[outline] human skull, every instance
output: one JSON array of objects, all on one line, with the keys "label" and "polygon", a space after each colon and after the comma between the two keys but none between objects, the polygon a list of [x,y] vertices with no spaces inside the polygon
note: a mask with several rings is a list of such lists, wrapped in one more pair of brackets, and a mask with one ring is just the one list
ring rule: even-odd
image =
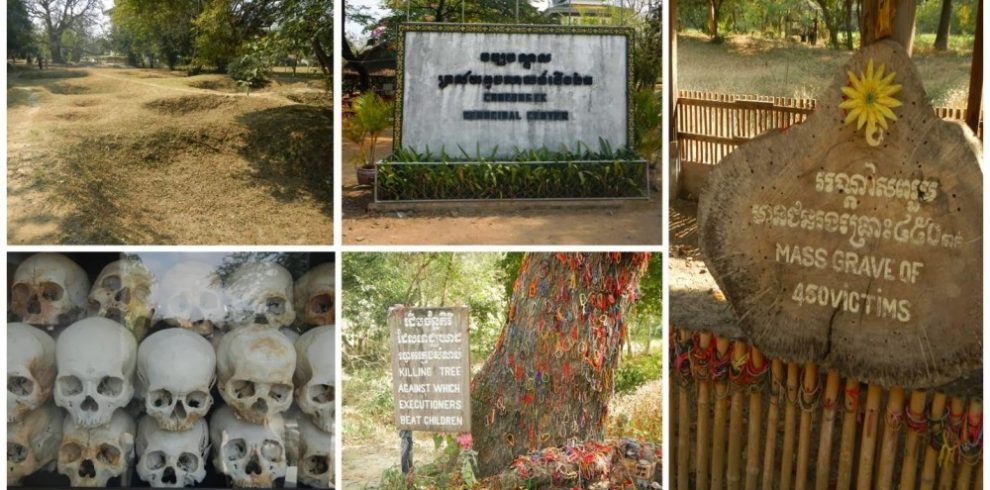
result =
[{"label": "human skull", "polygon": [[316,488],[333,488],[334,470],[334,441],[333,434],[325,432],[311,422],[305,417],[299,417],[300,446],[300,456],[298,464],[299,474],[299,480],[306,485]]},{"label": "human skull", "polygon": [[291,274],[283,267],[275,262],[248,262],[239,267],[231,276],[227,290],[230,306],[230,327],[237,328],[252,325],[262,325],[275,329],[290,325],[296,317],[293,307],[293,286]]},{"label": "human skull", "polygon": [[8,462],[7,479],[9,484],[19,485],[22,478],[30,475],[47,465],[55,461],[59,446],[62,440],[63,412],[52,404],[48,403],[27,414],[21,421],[7,424],[7,458]]},{"label": "human skull", "polygon": [[209,447],[209,435],[206,421],[202,419],[197,420],[186,430],[173,432],[161,429],[155,419],[145,416],[139,422],[136,442],[138,459],[137,472],[141,479],[156,488],[179,488],[189,486],[194,486],[205,478],[206,472],[205,464]]},{"label": "human skull", "polygon": [[163,320],[171,325],[191,330],[202,335],[211,335],[214,329],[222,324],[225,316],[226,301],[224,292],[214,266],[200,262],[189,261],[177,263],[164,274],[159,286],[154,293],[154,302],[156,306],[156,314]]},{"label": "human skull", "polygon": [[294,296],[296,317],[302,320],[306,325],[328,325],[334,323],[334,314],[335,272],[333,263],[323,263],[313,268],[296,281],[294,289]]},{"label": "human skull", "polygon": [[324,431],[333,432],[335,405],[335,354],[334,329],[330,326],[320,326],[304,333],[295,341],[296,357],[296,366],[294,377],[296,402],[300,409],[312,418],[313,422]]},{"label": "human skull", "polygon": [[118,322],[134,332],[135,337],[140,341],[151,326],[154,313],[151,301],[151,295],[154,279],[151,273],[139,259],[122,259],[113,262],[104,267],[89,293],[90,315],[108,318]]},{"label": "human skull", "polygon": [[139,345],[137,356],[137,373],[140,389],[145,399],[145,410],[163,429],[171,431],[183,431],[191,429],[194,423],[204,417],[212,405],[210,390],[215,379],[216,355],[210,342],[194,332],[178,328],[170,328],[153,333]]},{"label": "human skull", "polygon": [[209,426],[214,467],[232,480],[235,487],[246,488],[274,487],[276,480],[285,476],[287,463],[284,439],[284,424],[280,415],[274,416],[267,424],[257,425],[238,420],[230,406],[221,406],[212,415]]},{"label": "human skull", "polygon": [[7,423],[13,422],[21,419],[29,412],[41,406],[50,399],[56,373],[55,356],[55,341],[44,331],[23,323],[11,323],[7,327]]},{"label": "human skull", "polygon": [[16,270],[11,291],[10,311],[24,323],[41,326],[66,325],[84,317],[86,313],[87,294],[91,288],[86,273],[80,266],[64,255],[53,253],[40,253],[28,257]]},{"label": "human skull", "polygon": [[220,392],[223,398],[236,412],[237,416],[252,423],[262,424],[273,415],[287,410],[291,404],[293,388],[292,379],[296,364],[296,353],[291,342],[279,331],[261,326],[252,326],[237,329],[226,333],[217,346],[217,369]]},{"label": "human skull", "polygon": [[53,396],[57,405],[66,409],[79,427],[89,428],[107,424],[116,409],[127,405],[134,394],[133,378],[136,364],[136,342],[131,332],[115,321],[99,317],[93,317],[76,322],[63,331],[56,342],[56,361],[58,372]]},{"label": "human skull", "polygon": [[64,418],[62,443],[59,449],[57,466],[59,472],[69,478],[73,487],[105,487],[110,479],[121,475],[134,461],[135,424],[133,418],[123,410],[116,410],[107,424],[91,428],[81,427],[70,417]]}]

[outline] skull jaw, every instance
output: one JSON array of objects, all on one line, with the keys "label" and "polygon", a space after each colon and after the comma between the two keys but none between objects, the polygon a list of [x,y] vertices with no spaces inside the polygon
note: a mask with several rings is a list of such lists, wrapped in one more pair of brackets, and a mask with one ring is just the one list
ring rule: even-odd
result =
[{"label": "skull jaw", "polygon": [[25,308],[15,308],[12,304],[11,311],[15,312],[20,317],[20,321],[27,324],[38,326],[65,326],[85,317],[85,311],[81,308],[75,307],[63,312],[56,311],[52,311],[51,305],[42,303],[40,312],[36,313],[27,313]]},{"label": "skull jaw", "polygon": [[37,403],[33,400],[15,399],[8,393],[7,408],[7,423],[12,423],[21,421],[29,413],[41,405],[41,403]]}]

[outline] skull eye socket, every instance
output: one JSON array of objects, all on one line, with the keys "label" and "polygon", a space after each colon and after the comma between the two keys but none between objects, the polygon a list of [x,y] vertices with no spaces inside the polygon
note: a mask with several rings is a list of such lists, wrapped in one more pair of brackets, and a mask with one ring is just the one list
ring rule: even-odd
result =
[{"label": "skull eye socket", "polygon": [[186,404],[189,408],[194,409],[198,409],[206,406],[209,395],[202,391],[195,391],[188,394],[186,400]]},{"label": "skull eye socket", "polygon": [[312,402],[318,404],[325,404],[334,402],[334,390],[333,386],[326,384],[314,384],[309,387],[309,397]]},{"label": "skull eye socket", "polygon": [[187,452],[183,452],[179,457],[177,462],[177,466],[181,469],[186,472],[194,472],[198,470],[199,466],[199,458],[195,455],[191,453]]},{"label": "skull eye socket", "polygon": [[272,440],[265,440],[261,446],[261,454],[266,460],[273,461],[277,461],[281,460],[282,454],[282,446],[279,442]]},{"label": "skull eye socket", "polygon": [[27,284],[19,283],[14,285],[11,291],[12,302],[22,303],[27,301],[30,296],[30,288]]},{"label": "skull eye socket", "polygon": [[69,375],[58,378],[58,388],[61,395],[69,397],[82,393],[83,387],[81,380],[77,377],[73,375]]},{"label": "skull eye socket", "polygon": [[34,392],[34,382],[29,378],[22,376],[13,375],[8,377],[7,384],[9,393],[16,396],[27,396]]},{"label": "skull eye socket", "polygon": [[284,312],[285,304],[285,299],[280,297],[270,297],[265,300],[265,311],[269,314],[276,315],[280,315]]},{"label": "skull eye socket", "polygon": [[82,454],[82,448],[78,444],[71,442],[63,444],[59,451],[59,460],[64,463],[71,463],[81,458]]},{"label": "skull eye socket", "polygon": [[231,390],[236,398],[240,399],[253,397],[255,394],[255,386],[253,382],[248,380],[233,380],[231,383]]},{"label": "skull eye socket", "polygon": [[57,301],[61,299],[63,295],[63,288],[57,284],[52,282],[45,282],[41,284],[41,294],[42,298],[48,301]]},{"label": "skull eye socket", "polygon": [[143,301],[147,300],[151,295],[150,291],[147,287],[141,286],[137,286],[131,289],[131,294],[136,298]]},{"label": "skull eye socket", "polygon": [[114,274],[106,276],[101,282],[101,286],[106,289],[113,291],[116,291],[120,289],[122,285],[122,281],[120,277]]},{"label": "skull eye socket", "polygon": [[156,470],[161,468],[165,465],[166,461],[165,454],[161,451],[154,451],[149,453],[144,456],[144,461],[145,467],[151,470]]},{"label": "skull eye socket", "polygon": [[108,465],[116,466],[120,460],[121,456],[121,451],[115,446],[108,444],[102,444],[97,455],[98,460]]},{"label": "skull eye socket", "polygon": [[284,384],[276,384],[271,387],[269,391],[271,398],[275,401],[280,402],[284,400],[289,397],[292,391],[292,387],[288,385]]},{"label": "skull eye socket", "polygon": [[309,310],[312,314],[321,315],[329,313],[333,307],[333,297],[329,294],[321,294],[312,297],[309,302]]},{"label": "skull eye socket", "polygon": [[118,396],[122,393],[124,384],[122,378],[108,376],[103,378],[102,378],[97,387],[97,392],[102,395],[110,397],[114,397]]},{"label": "skull eye socket", "polygon": [[227,442],[224,447],[224,453],[229,461],[241,460],[246,454],[247,449],[245,441],[242,439],[235,439]]},{"label": "skull eye socket", "polygon": [[323,455],[314,455],[306,458],[303,468],[305,472],[311,475],[321,475],[326,474],[329,470],[329,464],[328,457]]},{"label": "skull eye socket", "polygon": [[148,395],[148,402],[152,407],[159,408],[167,407],[171,406],[173,401],[171,393],[166,390],[162,389],[160,390],[155,390]]},{"label": "skull eye socket", "polygon": [[8,462],[13,463],[20,463],[26,460],[28,455],[27,448],[20,444],[8,442],[7,447],[7,458]]}]

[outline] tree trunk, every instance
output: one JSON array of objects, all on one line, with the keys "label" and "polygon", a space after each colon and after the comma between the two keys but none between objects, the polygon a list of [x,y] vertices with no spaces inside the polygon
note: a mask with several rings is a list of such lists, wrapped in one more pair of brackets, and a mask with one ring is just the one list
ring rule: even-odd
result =
[{"label": "tree trunk", "polygon": [[61,38],[62,32],[53,32],[55,31],[49,33],[48,40],[49,48],[51,52],[51,62],[55,64],[61,64],[63,61],[61,50]]},{"label": "tree trunk", "polygon": [[[332,62],[323,47],[319,39],[314,38],[312,42],[314,52],[323,71],[328,76],[332,74]],[[295,64],[293,64],[293,72],[295,75]]]},{"label": "tree trunk", "polygon": [[846,49],[850,50],[854,49],[853,42],[853,32],[852,28],[853,14],[853,0],[845,0],[845,32],[846,36],[845,39]]},{"label": "tree trunk", "polygon": [[709,0],[709,34],[712,40],[718,40],[719,38],[718,28],[719,12],[721,5],[719,0]]},{"label": "tree trunk", "polygon": [[613,376],[627,332],[624,315],[631,304],[638,299],[637,287],[648,261],[649,253],[541,253],[525,255],[513,290],[507,320],[494,349],[472,381],[472,421],[474,448],[478,451],[480,476],[494,475],[505,469],[517,456],[538,448],[562,445],[572,439],[584,440],[601,439],[613,388]]},{"label": "tree trunk", "polygon": [[947,50],[951,23],[952,4],[952,0],[943,0],[942,3],[941,13],[934,45],[935,50],[942,51]]}]

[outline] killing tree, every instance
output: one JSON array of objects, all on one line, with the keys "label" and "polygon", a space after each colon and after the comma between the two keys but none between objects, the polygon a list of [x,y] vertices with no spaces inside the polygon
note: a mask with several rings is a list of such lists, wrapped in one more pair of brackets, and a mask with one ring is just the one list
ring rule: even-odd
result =
[{"label": "killing tree", "polygon": [[513,291],[506,322],[493,351],[472,381],[472,426],[474,446],[477,451],[480,474],[486,476],[502,471],[519,455],[538,448],[562,445],[570,440],[601,440],[614,382],[613,376],[627,333],[626,313],[639,298],[638,284],[648,265],[649,253],[543,253],[525,255]]}]

